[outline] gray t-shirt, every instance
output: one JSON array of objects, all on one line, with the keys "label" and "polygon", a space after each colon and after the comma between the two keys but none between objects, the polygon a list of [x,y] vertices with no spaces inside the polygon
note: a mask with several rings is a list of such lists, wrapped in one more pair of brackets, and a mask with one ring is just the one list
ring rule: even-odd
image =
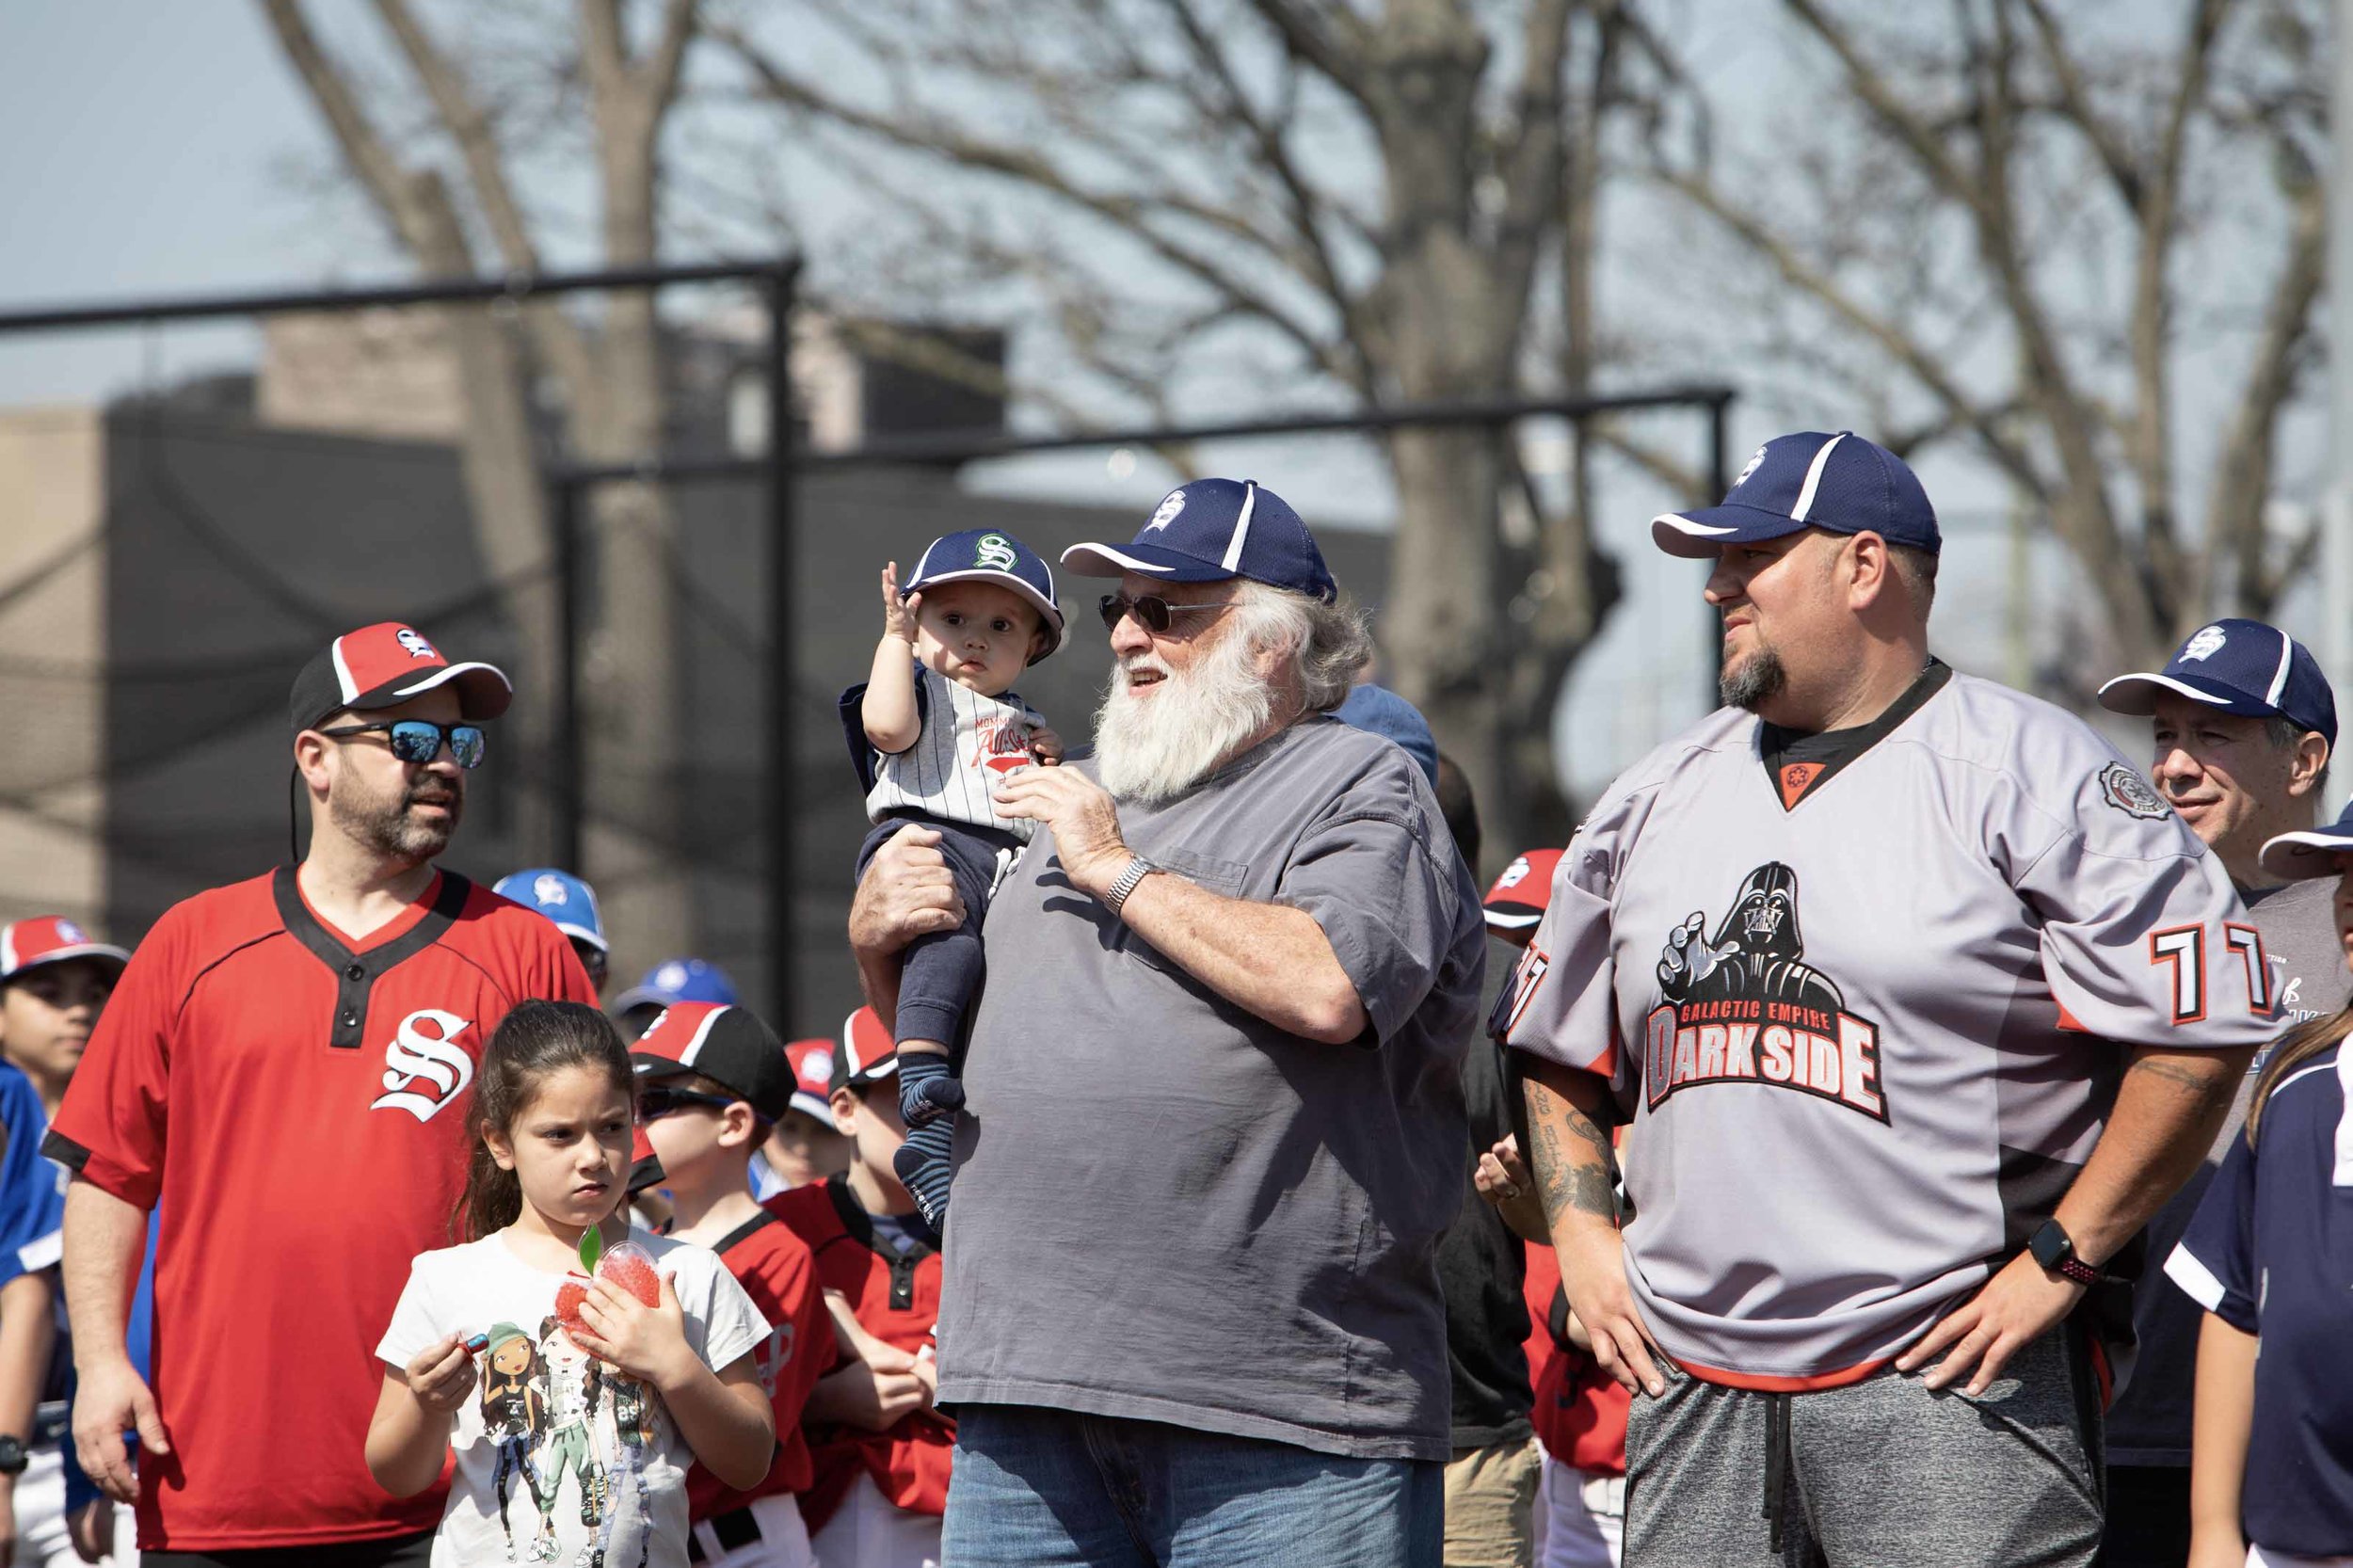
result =
[{"label": "gray t-shirt", "polygon": [[[2223,1157],[2238,1137],[2249,1105],[2253,1083],[2268,1052],[2267,1047],[2252,1060],[2207,1160],[2148,1225],[2147,1261],[2135,1293],[2134,1320],[2141,1349],[2131,1379],[2110,1411],[2107,1426],[2108,1461],[2113,1464],[2186,1466],[2190,1464],[2196,1350],[2202,1314],[2197,1303],[2164,1275],[2162,1265],[2180,1240]],[[2333,905],[2336,879],[2319,878],[2243,893],[2267,959],[2282,1033],[2312,1018],[2335,1013],[2353,996],[2353,983],[2336,930]]]},{"label": "gray t-shirt", "polygon": [[1460,1067],[1481,995],[1485,942],[1478,895],[1426,782],[1406,753],[1385,741],[1320,716],[1296,724],[1170,803],[1120,806],[1121,834],[1135,852],[1219,895],[1298,906],[1317,919],[1370,1016],[1371,1034],[1344,1047],[1301,1040],[1221,1000],[1064,878],[1050,832],[1037,834],[993,900],[984,929],[991,977],[971,1024],[939,1326],[940,1401],[1039,1405],[1265,1439],[1351,1457],[1448,1459],[1450,1388],[1434,1245],[1461,1203],[1468,1144]]}]

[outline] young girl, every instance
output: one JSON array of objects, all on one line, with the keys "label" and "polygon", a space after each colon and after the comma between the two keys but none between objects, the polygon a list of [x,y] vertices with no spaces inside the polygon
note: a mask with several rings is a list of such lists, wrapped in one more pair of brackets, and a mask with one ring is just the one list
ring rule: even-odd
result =
[{"label": "young girl", "polygon": [[[2298,1568],[2310,1564],[2353,1564],[2353,1007],[2297,1026],[2274,1048],[2257,1079],[2246,1122],[2166,1266],[2169,1276],[2205,1307],[2197,1359],[2191,1489],[2191,1568]],[[2343,871],[2334,904],[2340,938],[2353,951],[2353,856],[2337,852],[2318,868]],[[2336,828],[2282,836],[2298,841],[2327,839],[2334,851],[2353,850],[2353,808]],[[2291,875],[2314,870],[2284,864],[2281,839],[2265,845],[2265,869]]]},{"label": "young girl", "polygon": [[[525,1001],[507,1014],[485,1050],[471,1117],[475,1139],[459,1215],[467,1243],[419,1256],[376,1354],[389,1368],[366,1440],[366,1461],[378,1482],[398,1497],[433,1486],[453,1447],[456,1469],[431,1560],[436,1568],[523,1561],[682,1567],[689,1561],[685,1468],[696,1460],[729,1484],[749,1488],[768,1473],[774,1419],[751,1355],[770,1329],[713,1253],[630,1229],[621,1217],[633,1127],[634,1075],[620,1038],[600,1012],[573,1002]],[[650,1307],[604,1278],[588,1287],[572,1328],[559,1315],[558,1294],[591,1225],[608,1247],[629,1239],[651,1255],[661,1273],[661,1304]]]}]

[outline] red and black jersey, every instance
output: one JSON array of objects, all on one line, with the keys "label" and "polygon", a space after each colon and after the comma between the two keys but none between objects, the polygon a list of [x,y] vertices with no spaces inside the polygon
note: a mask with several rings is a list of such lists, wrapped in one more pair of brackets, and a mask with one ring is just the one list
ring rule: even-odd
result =
[{"label": "red and black jersey", "polygon": [[444,1506],[441,1489],[394,1501],[368,1475],[362,1443],[383,1374],[371,1353],[418,1254],[445,1244],[466,1162],[466,1107],[484,1044],[510,1007],[530,997],[594,1002],[594,993],[568,941],[550,921],[452,873],[439,873],[411,908],[364,939],[351,939],[316,916],[290,868],[196,896],[168,910],[136,950],[116,988],[58,1113],[45,1151],[102,1189],[142,1208],[165,1208],[156,1269],[152,1382],[172,1453],[140,1460],[139,1543],[143,1548],[214,1551],[376,1539],[432,1528]]},{"label": "red and black jersey", "polygon": [[[843,1293],[860,1325],[878,1339],[913,1354],[930,1345],[938,1316],[942,1260],[936,1249],[919,1243],[904,1254],[877,1238],[872,1221],[843,1176],[777,1193],[764,1205],[803,1239],[812,1252],[821,1287]],[[801,1512],[811,1533],[824,1528],[861,1471],[871,1476],[883,1496],[902,1511],[936,1515],[944,1513],[954,1430],[952,1420],[936,1410],[917,1410],[880,1433],[844,1425],[811,1426],[808,1431],[814,1478],[802,1497]],[[837,1350],[823,1370],[830,1373],[850,1359]]]},{"label": "red and black jersey", "polygon": [[813,1479],[810,1452],[802,1426],[802,1411],[817,1380],[831,1368],[836,1353],[832,1324],[808,1245],[774,1213],[765,1210],[718,1241],[713,1249],[772,1327],[769,1336],[753,1352],[760,1376],[773,1400],[777,1450],[766,1480],[747,1491],[734,1491],[699,1464],[688,1476],[689,1518],[695,1522],[727,1513],[762,1496],[806,1492]]}]

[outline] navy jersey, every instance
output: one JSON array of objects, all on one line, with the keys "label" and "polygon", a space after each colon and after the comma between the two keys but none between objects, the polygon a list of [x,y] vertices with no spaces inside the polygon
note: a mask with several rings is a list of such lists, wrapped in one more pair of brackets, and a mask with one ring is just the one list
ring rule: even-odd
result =
[{"label": "navy jersey", "polygon": [[58,1263],[66,1172],[40,1153],[48,1120],[39,1095],[27,1078],[14,1066],[0,1063],[0,1137],[5,1137],[5,1149],[0,1151],[0,1283]]},{"label": "navy jersey", "polygon": [[2168,1274],[2208,1311],[2261,1340],[2242,1506],[2246,1536],[2257,1547],[2305,1557],[2353,1553],[2353,1377],[2346,1376],[2353,1332],[2353,1123],[2346,1115],[2353,1058],[2338,1047],[2292,1072],[2274,1087],[2260,1114],[2260,1135],[2252,1145],[2242,1129],[2166,1268]]}]

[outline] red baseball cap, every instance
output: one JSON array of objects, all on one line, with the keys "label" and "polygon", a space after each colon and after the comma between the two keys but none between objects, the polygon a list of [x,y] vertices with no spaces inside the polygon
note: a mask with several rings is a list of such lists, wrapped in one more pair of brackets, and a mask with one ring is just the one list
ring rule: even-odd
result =
[{"label": "red baseball cap", "polygon": [[837,1045],[832,1039],[813,1038],[788,1042],[783,1048],[795,1080],[791,1106],[832,1127],[829,1098]]},{"label": "red baseball cap", "polygon": [[1535,927],[1546,910],[1552,884],[1562,851],[1550,848],[1526,851],[1514,858],[1486,893],[1482,904],[1487,926],[1497,931],[1518,931]]},{"label": "red baseball cap", "polygon": [[840,1088],[876,1081],[893,1074],[898,1066],[894,1037],[871,1006],[861,1006],[845,1020],[840,1038],[841,1050],[832,1065],[831,1088]]},{"label": "red baseball cap", "polygon": [[62,916],[39,916],[0,925],[0,982],[6,982],[37,966],[79,958],[93,958],[112,964],[118,975],[130,957],[129,952],[120,947],[96,941],[81,926]]},{"label": "red baseball cap", "polygon": [[296,732],[312,727],[338,711],[369,711],[392,707],[447,683],[456,682],[463,720],[488,721],[503,715],[511,702],[512,687],[506,676],[494,665],[480,662],[451,663],[424,635],[405,623],[388,620],[344,633],[310,661],[295,680],[290,697],[290,720]]},{"label": "red baseball cap", "polygon": [[760,1118],[773,1123],[790,1110],[796,1084],[782,1044],[767,1025],[746,1008],[705,1002],[680,1002],[666,1009],[631,1048],[631,1062],[641,1081],[691,1073],[711,1080],[744,1100]]}]

